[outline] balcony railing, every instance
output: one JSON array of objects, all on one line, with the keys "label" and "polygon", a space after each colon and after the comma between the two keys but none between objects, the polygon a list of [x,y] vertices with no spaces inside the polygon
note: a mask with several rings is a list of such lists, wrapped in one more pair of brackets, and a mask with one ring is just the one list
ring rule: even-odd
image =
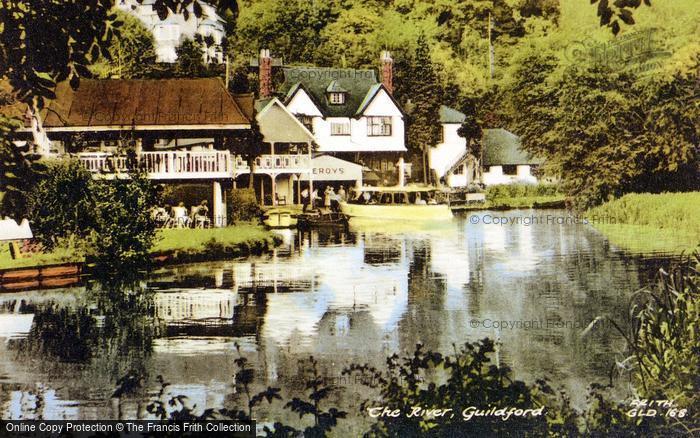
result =
[{"label": "balcony railing", "polygon": [[233,172],[233,166],[229,152],[225,151],[175,151],[173,152],[142,152],[139,156],[139,165],[154,179],[208,177],[230,177]]},{"label": "balcony railing", "polygon": [[256,158],[256,168],[262,170],[284,170],[297,169],[304,170],[310,168],[311,164],[311,158],[307,155],[298,154],[296,155],[262,155]]},{"label": "balcony railing", "polygon": [[[250,171],[246,162],[241,156],[233,156],[227,151],[210,151],[155,151],[141,152],[138,156],[138,165],[153,179],[229,178]],[[256,173],[277,172],[287,171],[294,172],[302,172],[309,171],[311,167],[311,158],[307,155],[262,155],[256,159]],[[87,152],[78,154],[78,158],[90,172],[109,175],[128,172],[127,160],[126,156],[102,152]]]},{"label": "balcony railing", "polygon": [[126,172],[127,168],[126,156],[115,156],[109,153],[99,152],[89,153],[81,153],[78,155],[79,159],[86,169],[91,172],[98,173],[98,172],[105,173]]}]

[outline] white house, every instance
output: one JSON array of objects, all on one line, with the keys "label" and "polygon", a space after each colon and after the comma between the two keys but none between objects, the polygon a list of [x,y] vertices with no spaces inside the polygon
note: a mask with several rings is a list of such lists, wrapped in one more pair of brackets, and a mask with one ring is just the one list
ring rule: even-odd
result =
[{"label": "white house", "polygon": [[157,62],[174,63],[177,59],[176,48],[186,39],[194,39],[197,35],[205,41],[210,40],[212,44],[204,44],[203,51],[203,58],[206,63],[222,63],[224,57],[222,47],[222,43],[225,37],[224,21],[217,13],[214,7],[204,2],[198,2],[202,7],[202,17],[196,17],[192,5],[188,7],[189,16],[186,20],[183,14],[169,14],[165,20],[161,20],[154,8],[155,0],[144,0],[140,3],[136,0],[117,0],[117,7],[133,15],[141,20],[147,28],[151,30],[154,36]]},{"label": "white house", "polygon": [[482,181],[485,185],[519,183],[537,183],[537,179],[532,172],[533,168],[541,164],[542,160],[531,156],[521,149],[520,138],[506,129],[485,129],[482,136],[483,154],[482,164],[484,168]]},{"label": "white house", "polygon": [[[403,184],[405,172],[404,165],[405,143],[404,112],[392,96],[392,60],[388,52],[382,52],[382,82],[378,81],[374,70],[341,69],[317,67],[284,67],[284,81],[281,87],[285,106],[314,136],[315,156],[334,157],[338,165],[347,162],[348,172],[353,169],[352,163],[359,164],[379,177],[379,182],[386,184]],[[271,79],[271,59],[267,50],[262,50],[260,62],[260,98],[268,97],[272,94]],[[324,172],[313,175],[314,181],[332,181],[337,184],[337,178],[331,173]],[[324,159],[327,164],[330,158]]]},{"label": "white house", "polygon": [[463,113],[441,104],[439,115],[439,122],[441,126],[441,141],[430,150],[430,167],[435,173],[438,178],[443,180],[449,187],[463,187],[477,180],[477,174],[475,164],[467,152],[466,139],[458,135],[458,130],[466,117]]}]

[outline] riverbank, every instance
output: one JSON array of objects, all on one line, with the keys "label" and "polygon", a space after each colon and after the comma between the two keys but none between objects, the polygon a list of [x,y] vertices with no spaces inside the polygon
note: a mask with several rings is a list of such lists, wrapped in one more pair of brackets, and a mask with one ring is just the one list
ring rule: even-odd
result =
[{"label": "riverbank", "polygon": [[153,248],[151,252],[156,262],[161,263],[177,263],[199,261],[261,254],[280,244],[283,239],[261,226],[253,223],[221,228],[199,229],[169,229],[161,230],[159,234],[160,239]]},{"label": "riverbank", "polygon": [[[157,241],[151,251],[151,255],[157,263],[175,263],[200,260],[212,260],[217,258],[242,256],[262,253],[279,244],[281,239],[260,225],[251,223],[222,228],[200,229],[167,229],[159,230]],[[71,263],[84,263],[85,255],[76,249],[58,248],[54,252],[43,254],[33,254],[27,257],[18,259],[12,259],[8,244],[4,243],[0,248],[0,270],[48,266],[53,265]]]},{"label": "riverbank", "polygon": [[551,196],[535,196],[513,197],[498,198],[485,201],[481,203],[477,203],[455,206],[451,206],[452,210],[459,211],[490,210],[526,209],[527,208],[565,208],[565,199],[564,195],[553,195]]},{"label": "riverbank", "polygon": [[700,203],[700,192],[687,192],[689,193],[637,194],[629,194],[589,210],[586,215],[595,228],[602,233],[615,245],[634,252],[663,252],[672,253],[691,252],[697,248],[700,241],[700,215],[697,214]]}]

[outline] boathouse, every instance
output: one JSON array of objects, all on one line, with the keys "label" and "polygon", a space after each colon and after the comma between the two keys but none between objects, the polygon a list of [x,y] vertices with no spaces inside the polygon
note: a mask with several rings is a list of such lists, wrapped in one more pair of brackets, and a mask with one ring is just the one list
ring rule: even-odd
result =
[{"label": "boathouse", "polygon": [[168,185],[189,184],[208,185],[214,225],[226,225],[226,191],[233,186],[236,177],[249,171],[246,164],[224,148],[225,140],[250,129],[254,100],[252,95],[231,95],[219,78],[202,79],[126,80],[119,79],[101,80],[82,79],[77,89],[72,89],[67,82],[59,83],[55,91],[56,96],[36,117],[28,118],[15,135],[16,144],[28,151],[48,156],[76,156],[96,178],[115,178],[127,173],[127,151],[134,152],[140,166],[152,180]]}]

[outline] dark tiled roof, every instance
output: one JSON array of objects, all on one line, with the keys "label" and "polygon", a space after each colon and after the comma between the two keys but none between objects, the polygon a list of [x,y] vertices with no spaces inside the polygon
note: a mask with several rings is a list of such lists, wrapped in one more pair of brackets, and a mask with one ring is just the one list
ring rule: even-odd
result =
[{"label": "dark tiled roof", "polygon": [[233,94],[233,98],[238,105],[242,112],[248,120],[252,120],[254,116],[255,110],[255,98],[253,93],[244,93],[242,94]]},{"label": "dark tiled roof", "polygon": [[457,110],[444,105],[440,105],[439,115],[440,123],[456,123],[460,124],[466,119],[466,115]]},{"label": "dark tiled roof", "polygon": [[[248,108],[242,109],[234,98],[226,90],[221,80],[217,78],[195,79],[133,80],[112,79],[108,80],[81,80],[78,90],[72,90],[67,82],[57,84],[56,97],[44,112],[44,127],[63,127],[67,126],[82,127],[146,125],[248,125],[250,121],[245,112],[253,112]],[[248,98],[242,97],[241,101],[246,102]]]},{"label": "dark tiled roof", "polygon": [[[282,92],[286,93],[288,100],[301,85],[310,93],[321,111],[325,116],[336,117],[354,117],[371,88],[378,83],[374,70],[341,69],[320,67],[284,67],[285,81],[281,88]],[[334,87],[339,87],[347,92],[345,103],[341,105],[330,105],[327,96],[327,89],[335,81]]]},{"label": "dark tiled roof", "polygon": [[530,155],[521,149],[521,142],[519,137],[512,133],[504,129],[499,128],[497,129],[484,129],[482,137],[483,159],[483,165],[487,166],[540,164],[544,161]]},{"label": "dark tiled roof", "polygon": [[348,92],[335,80],[333,80],[328,86],[326,90],[326,92],[337,92],[335,93],[342,92],[340,93]]}]

